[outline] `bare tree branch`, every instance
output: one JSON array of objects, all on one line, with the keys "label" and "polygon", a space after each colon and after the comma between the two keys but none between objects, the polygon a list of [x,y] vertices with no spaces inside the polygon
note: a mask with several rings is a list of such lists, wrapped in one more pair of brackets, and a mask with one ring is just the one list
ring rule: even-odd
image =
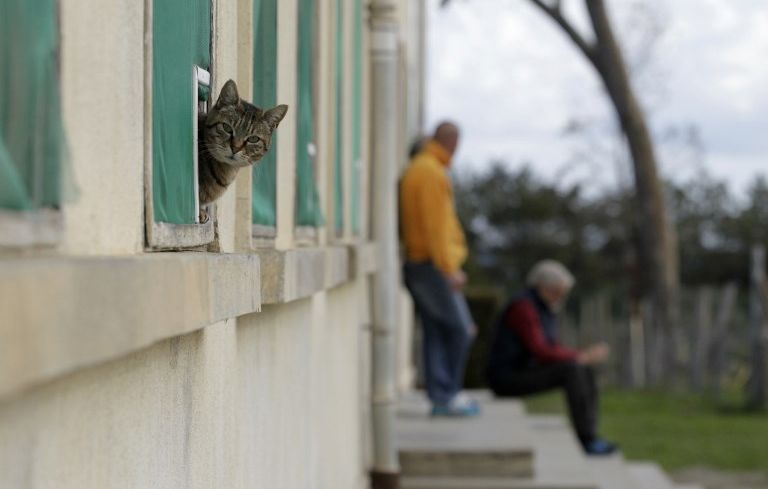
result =
[{"label": "bare tree branch", "polygon": [[598,70],[596,51],[594,44],[590,44],[575,28],[564,16],[561,9],[561,0],[557,0],[551,5],[547,4],[544,0],[530,0],[534,5],[538,7],[557,23],[588,59]]},{"label": "bare tree branch", "polygon": [[[564,16],[562,12],[562,0],[554,0],[549,4],[543,0],[529,0],[543,11],[562,28],[571,39],[580,49],[590,62],[597,67],[596,49],[594,45],[589,43]],[[440,0],[440,6],[445,7],[452,3],[452,0]]]}]

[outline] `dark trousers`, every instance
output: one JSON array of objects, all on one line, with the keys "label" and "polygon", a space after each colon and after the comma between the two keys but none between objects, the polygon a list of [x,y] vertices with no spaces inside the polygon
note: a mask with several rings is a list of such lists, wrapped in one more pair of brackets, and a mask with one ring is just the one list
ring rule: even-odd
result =
[{"label": "dark trousers", "polygon": [[469,333],[472,321],[465,299],[461,293],[454,291],[438,269],[434,267],[431,262],[407,262],[404,266],[404,276],[406,285],[414,301],[423,329],[423,352],[425,385],[428,397],[433,404],[444,405],[450,402],[462,388],[466,361],[471,341]]},{"label": "dark trousers", "polygon": [[498,397],[522,397],[558,389],[563,389],[567,400],[570,418],[577,435],[582,443],[587,443],[595,439],[596,435],[599,397],[594,370],[590,367],[572,363],[560,363],[562,364],[544,365],[518,371],[496,372],[492,373],[490,381],[491,388]]}]

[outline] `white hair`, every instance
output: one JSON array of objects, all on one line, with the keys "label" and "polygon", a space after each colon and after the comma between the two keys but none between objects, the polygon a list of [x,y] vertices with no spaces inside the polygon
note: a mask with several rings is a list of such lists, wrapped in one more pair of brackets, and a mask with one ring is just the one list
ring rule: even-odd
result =
[{"label": "white hair", "polygon": [[562,263],[552,260],[544,260],[536,264],[529,273],[527,279],[528,286],[534,288],[552,286],[558,286],[563,287],[569,290],[575,285],[576,280],[569,270]]}]

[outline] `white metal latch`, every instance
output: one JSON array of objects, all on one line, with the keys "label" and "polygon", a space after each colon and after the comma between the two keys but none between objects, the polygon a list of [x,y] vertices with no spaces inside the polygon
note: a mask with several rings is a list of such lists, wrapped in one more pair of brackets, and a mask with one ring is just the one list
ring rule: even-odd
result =
[{"label": "white metal latch", "polygon": [[199,170],[198,166],[199,162],[198,149],[198,120],[200,112],[207,113],[207,102],[200,102],[198,96],[200,85],[210,88],[211,82],[211,76],[210,72],[196,65],[193,65],[192,82],[192,94],[193,133],[193,146],[192,150],[193,158],[194,192],[195,210],[195,223],[200,225],[199,180]]}]

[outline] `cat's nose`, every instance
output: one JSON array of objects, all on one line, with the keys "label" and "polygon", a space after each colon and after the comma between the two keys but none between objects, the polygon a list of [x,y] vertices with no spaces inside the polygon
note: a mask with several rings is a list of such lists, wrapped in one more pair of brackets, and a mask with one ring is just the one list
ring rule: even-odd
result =
[{"label": "cat's nose", "polygon": [[241,139],[233,138],[230,141],[230,143],[231,149],[233,154],[236,154],[243,149],[245,145],[245,141]]}]

